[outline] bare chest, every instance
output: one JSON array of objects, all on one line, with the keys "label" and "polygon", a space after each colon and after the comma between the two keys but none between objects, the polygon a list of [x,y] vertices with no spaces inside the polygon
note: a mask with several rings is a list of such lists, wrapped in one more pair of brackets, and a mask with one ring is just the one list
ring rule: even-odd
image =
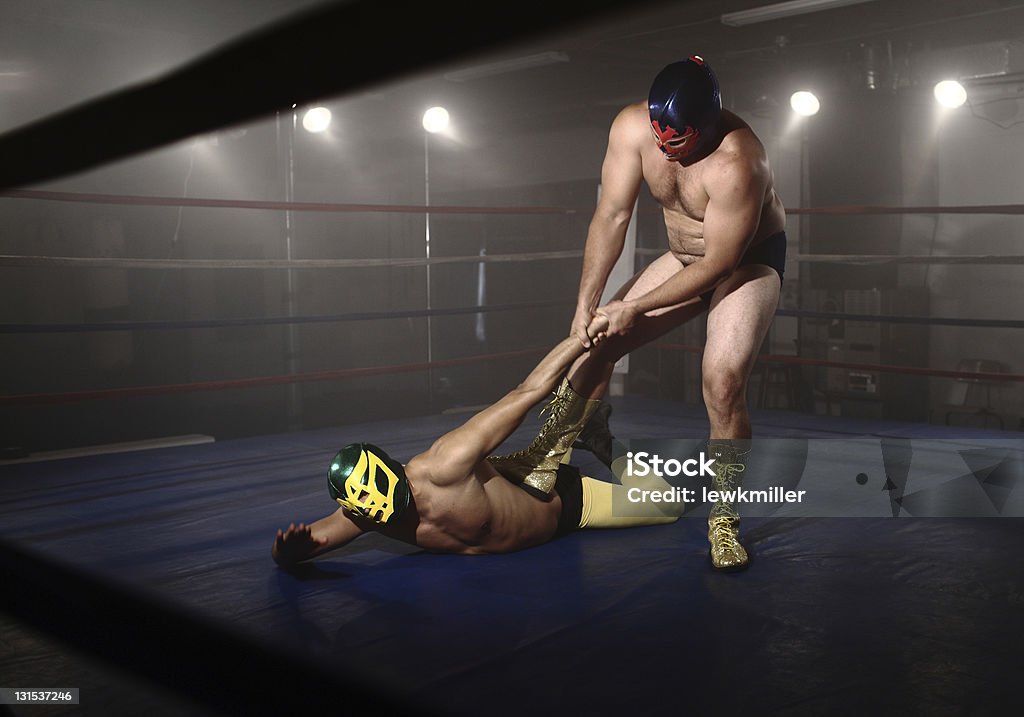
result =
[{"label": "bare chest", "polygon": [[643,163],[644,178],[654,199],[667,210],[679,212],[696,221],[702,221],[708,202],[708,197],[702,186],[700,166],[687,168],[673,162],[664,161],[660,154],[656,156],[645,156]]},{"label": "bare chest", "polygon": [[663,208],[669,247],[685,263],[705,254],[703,223],[709,199],[704,189],[699,165],[687,168],[664,160],[659,153],[653,156],[645,156],[643,163],[644,178],[652,196]]}]

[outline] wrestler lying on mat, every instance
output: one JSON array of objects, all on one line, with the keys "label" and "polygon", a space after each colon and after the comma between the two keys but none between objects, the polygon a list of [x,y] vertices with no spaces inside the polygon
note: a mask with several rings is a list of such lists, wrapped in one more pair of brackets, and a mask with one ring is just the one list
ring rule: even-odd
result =
[{"label": "wrestler lying on mat", "polygon": [[[443,437],[403,466],[373,444],[364,443],[347,446],[338,453],[328,470],[329,493],[342,507],[308,526],[302,523],[278,531],[272,550],[274,561],[287,567],[343,545],[366,532],[376,532],[433,552],[471,554],[510,552],[538,545],[577,528],[623,527],[674,522],[679,515],[660,513],[652,506],[649,515],[638,517],[613,516],[613,494],[627,488],[581,475],[577,469],[562,462],[584,425],[601,403],[577,395],[563,376],[574,360],[587,351],[577,337],[569,337],[557,345],[514,390]],[[501,458],[487,458],[522,422],[531,409],[559,386],[544,426],[529,448]],[[540,496],[523,488],[522,474],[548,471],[554,479],[554,493]],[[596,317],[592,336],[603,330],[604,317]]]}]

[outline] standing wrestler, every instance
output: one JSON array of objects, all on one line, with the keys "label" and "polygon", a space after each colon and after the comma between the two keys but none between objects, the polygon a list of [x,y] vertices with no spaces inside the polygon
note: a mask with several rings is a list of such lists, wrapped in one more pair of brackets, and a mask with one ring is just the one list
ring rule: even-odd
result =
[{"label": "standing wrestler", "polygon": [[[328,470],[329,493],[341,505],[335,512],[309,525],[302,523],[278,531],[272,547],[272,558],[286,568],[341,546],[367,532],[377,532],[434,552],[474,554],[508,552],[538,545],[576,528],[625,527],[673,522],[683,510],[669,507],[662,513],[650,506],[631,517],[613,515],[612,501],[624,503],[625,487],[583,476],[564,462],[573,442],[600,402],[574,393],[564,375],[569,366],[587,351],[575,335],[560,342],[515,389],[456,429],[437,439],[430,448],[402,465],[372,443],[348,445],[339,452]],[[487,456],[521,424],[530,409],[558,386],[547,420],[530,447],[513,455],[529,462],[531,474],[550,484],[552,495],[540,500],[511,473],[505,477]],[[591,331],[607,326],[605,319],[597,317]],[[651,483],[653,489],[671,488],[666,483]]]},{"label": "standing wrestler", "polygon": [[[573,388],[591,399],[602,396],[617,358],[707,311],[707,338],[702,364],[702,388],[710,425],[709,454],[716,457],[715,490],[737,488],[749,449],[751,424],[745,398],[749,374],[777,307],[785,261],[785,209],[776,193],[764,147],[749,126],[734,114],[722,110],[718,81],[704,59],[696,56],[666,66],[654,79],[647,101],[626,106],[612,122],[601,178],[602,193],[588,231],[576,311],[571,330],[588,347],[594,339],[602,340],[574,377]],[[612,267],[623,250],[626,231],[642,182],[663,208],[669,250],[630,280],[607,305],[598,306]],[[745,568],[750,557],[739,541],[739,516],[732,504],[718,502],[709,514],[710,556],[715,569]],[[592,322],[595,314],[608,318],[608,329],[595,335]]]}]

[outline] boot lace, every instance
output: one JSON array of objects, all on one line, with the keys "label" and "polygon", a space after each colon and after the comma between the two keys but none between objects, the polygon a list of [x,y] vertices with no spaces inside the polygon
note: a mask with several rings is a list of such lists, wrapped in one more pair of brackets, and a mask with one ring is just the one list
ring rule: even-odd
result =
[{"label": "boot lace", "polygon": [[721,552],[734,552],[738,544],[737,537],[737,532],[734,526],[734,520],[733,516],[722,514],[711,519],[711,532],[715,542],[716,549]]},{"label": "boot lace", "polygon": [[726,464],[719,464],[720,472],[719,479],[723,490],[732,490],[735,486],[733,481],[737,479],[739,474],[745,470],[745,465],[742,463],[728,463]]}]

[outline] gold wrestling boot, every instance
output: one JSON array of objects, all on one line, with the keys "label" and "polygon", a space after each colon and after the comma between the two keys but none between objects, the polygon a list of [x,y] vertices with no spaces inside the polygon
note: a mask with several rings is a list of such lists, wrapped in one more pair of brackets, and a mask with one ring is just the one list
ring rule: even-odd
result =
[{"label": "gold wrestling boot", "polygon": [[624,455],[626,452],[623,446],[619,444],[610,430],[609,421],[612,410],[611,405],[601,400],[597,400],[598,405],[579,433],[572,445],[573,448],[580,448],[590,452],[602,463],[610,468],[616,455]]},{"label": "gold wrestling boot", "polygon": [[580,432],[598,406],[601,401],[585,399],[572,389],[567,379],[563,379],[552,400],[542,411],[549,414],[539,433],[529,447],[515,453],[489,457],[488,461],[507,479],[520,485],[524,490],[545,501],[551,500],[551,494],[556,481],[557,470],[563,456],[571,447]]},{"label": "gold wrestling boot", "polygon": [[[710,557],[713,567],[718,570],[729,571],[741,570],[749,565],[749,556],[739,541],[739,530],[740,516],[730,501],[719,500],[712,508],[708,518],[708,537],[710,544]],[[740,474],[745,470],[744,459],[749,451],[741,451],[730,443],[709,442],[708,446],[709,456],[715,459],[714,471],[716,475],[712,480],[712,489],[719,492],[737,490],[741,484]]]}]

